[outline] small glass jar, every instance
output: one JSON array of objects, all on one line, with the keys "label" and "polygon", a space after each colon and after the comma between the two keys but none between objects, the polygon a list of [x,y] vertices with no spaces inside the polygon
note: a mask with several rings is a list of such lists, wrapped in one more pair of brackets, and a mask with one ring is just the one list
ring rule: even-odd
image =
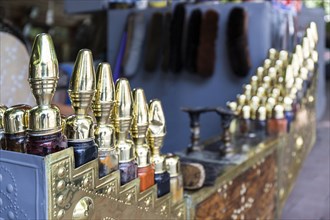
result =
[{"label": "small glass jar", "polygon": [[118,169],[118,155],[117,151],[113,148],[99,148],[98,150],[99,168],[99,177],[103,177]]},{"label": "small glass jar", "polygon": [[161,197],[169,193],[170,191],[170,174],[166,171],[159,173],[155,173],[155,182],[157,185],[157,197]]},{"label": "small glass jar", "polygon": [[13,151],[17,152],[26,153],[26,137],[25,132],[19,132],[21,133],[7,134],[5,133],[4,135],[5,149],[9,151]]},{"label": "small glass jar", "polygon": [[67,148],[67,141],[65,135],[63,135],[61,131],[52,134],[42,135],[35,135],[29,134],[27,140],[27,153],[41,156],[45,156],[49,154],[57,152],[66,148]]},{"label": "small glass jar", "polygon": [[178,156],[172,155],[170,155],[166,157],[166,163],[167,169],[170,174],[170,189],[172,193],[172,203],[175,204],[176,204],[182,201],[183,199],[183,179],[180,168],[180,161]]},{"label": "small glass jar", "polygon": [[138,168],[136,163],[135,160],[130,160],[132,161],[123,162],[119,161],[120,179],[121,185],[124,185],[129,182],[137,178],[137,168]]},{"label": "small glass jar", "polygon": [[75,166],[76,168],[80,166],[97,158],[98,156],[98,148],[94,140],[92,139],[88,141],[79,140],[73,141],[68,141],[68,147],[73,147],[75,160]]}]

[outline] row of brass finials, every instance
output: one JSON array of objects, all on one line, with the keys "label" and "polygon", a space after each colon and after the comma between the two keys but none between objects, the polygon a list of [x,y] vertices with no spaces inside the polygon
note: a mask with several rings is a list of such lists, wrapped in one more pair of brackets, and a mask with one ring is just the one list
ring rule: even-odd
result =
[{"label": "row of brass finials", "polygon": [[[174,155],[162,155],[160,151],[163,145],[163,140],[166,133],[165,120],[161,102],[153,99],[148,105],[143,89],[138,88],[131,91],[130,85],[127,79],[121,78],[114,84],[110,65],[106,63],[100,63],[95,74],[91,50],[84,49],[80,50],[75,61],[73,73],[70,81],[68,93],[74,110],[74,114],[66,118],[61,115],[59,108],[51,104],[56,88],[59,77],[57,60],[52,40],[48,34],[38,34],[34,42],[29,67],[29,75],[28,80],[33,94],[38,105],[32,108],[22,104],[9,107],[0,105],[0,127],[1,149],[37,155],[44,156],[72,147],[74,152],[74,163],[76,168],[90,161],[99,159],[99,178],[103,177],[117,170],[120,170],[120,184],[124,185],[137,178],[140,178],[140,193],[157,184],[157,194],[159,198],[172,192],[172,205],[183,201],[183,188],[179,157]],[[88,114],[91,106],[96,120],[96,126],[92,117]]]}]

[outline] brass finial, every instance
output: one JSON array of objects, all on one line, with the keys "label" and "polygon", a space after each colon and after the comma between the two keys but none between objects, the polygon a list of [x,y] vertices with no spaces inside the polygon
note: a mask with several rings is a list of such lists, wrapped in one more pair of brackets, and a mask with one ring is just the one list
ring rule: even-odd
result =
[{"label": "brass finial", "polygon": [[8,106],[2,105],[0,103],[0,131],[3,130],[4,126],[3,120],[4,112],[6,111],[7,107]]},{"label": "brass finial", "polygon": [[317,26],[315,22],[311,22],[310,25],[310,27],[312,31],[315,44],[318,42],[318,35]]},{"label": "brass finial", "polygon": [[288,66],[289,57],[289,53],[287,51],[283,50],[281,50],[279,54],[279,60],[280,60],[284,63],[282,64],[283,68],[286,68],[287,64]]},{"label": "brass finial", "polygon": [[50,35],[42,33],[36,36],[32,49],[32,52],[29,65],[29,83],[37,103],[37,106],[33,108],[29,111],[29,123],[28,130],[31,135],[37,135],[57,132],[61,130],[61,118],[59,109],[51,104],[56,88],[59,76],[58,67],[58,63],[55,52],[53,43]]},{"label": "brass finial", "polygon": [[265,59],[264,62],[263,67],[265,71],[266,69],[266,71],[271,67],[272,63],[273,62],[269,59]]},{"label": "brass finial", "polygon": [[274,62],[278,57],[278,53],[276,49],[272,48],[270,48],[268,52],[268,55],[269,59],[273,61]]},{"label": "brass finial", "polygon": [[94,138],[94,123],[92,118],[87,113],[90,106],[95,93],[95,77],[96,79],[93,63],[93,59],[91,51],[86,49],[81,49],[78,53],[75,63],[73,73],[70,82],[68,91],[70,98],[72,106],[75,112],[75,115],[71,115],[66,119],[65,132],[68,140],[86,140]]},{"label": "brass finial", "polygon": [[302,46],[303,57],[304,59],[308,59],[310,56],[311,50],[310,46],[310,42],[308,38],[307,37],[303,37]]},{"label": "brass finial", "polygon": [[145,95],[143,89],[139,88],[133,90],[133,101],[134,99],[133,108],[133,117],[131,131],[132,136],[134,141],[136,145],[144,144],[145,143],[146,133],[148,129],[148,106]]},{"label": "brass finial", "polygon": [[259,82],[262,82],[262,80],[264,76],[264,68],[262,67],[258,67],[257,70],[256,75],[258,78]]},{"label": "brass finial", "polygon": [[115,87],[114,84],[110,64],[106,63],[100,63],[98,66],[96,74],[96,91],[92,106],[96,120],[97,120],[98,124],[106,124],[112,111],[114,104]]}]

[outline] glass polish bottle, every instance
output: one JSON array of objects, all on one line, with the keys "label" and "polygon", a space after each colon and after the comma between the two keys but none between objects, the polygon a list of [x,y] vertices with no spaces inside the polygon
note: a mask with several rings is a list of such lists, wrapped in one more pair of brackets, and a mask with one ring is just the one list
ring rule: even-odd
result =
[{"label": "glass polish bottle", "polygon": [[95,137],[95,141],[98,146],[99,172],[99,177],[102,177],[118,169],[118,153],[115,148],[115,130],[113,126],[109,121],[109,117],[113,110],[114,102],[115,88],[113,80],[112,75],[110,64],[106,63],[99,63],[96,74],[96,92],[95,97],[92,104],[94,115],[96,119],[97,123],[94,133]]},{"label": "glass polish bottle", "polygon": [[0,149],[5,149],[4,136],[4,125],[3,120],[4,112],[5,112],[7,108],[5,105],[1,105],[0,103]]},{"label": "glass polish bottle", "polygon": [[160,101],[155,99],[150,102],[149,107],[149,124],[147,136],[149,145],[151,149],[152,156],[151,159],[153,165],[155,169],[155,182],[157,185],[157,196],[160,197],[170,192],[170,175],[166,169],[166,165],[165,156],[161,154],[160,150],[163,146],[163,141],[166,134],[165,118],[164,115],[161,103]]},{"label": "glass polish bottle", "polygon": [[149,147],[146,143],[146,133],[148,129],[148,107],[145,95],[143,89],[138,88],[133,90],[133,117],[131,129],[131,133],[135,147],[135,151],[137,160],[138,168],[138,176],[140,179],[140,193],[154,185],[155,173],[154,169],[150,162],[150,151]]},{"label": "glass polish bottle", "polygon": [[27,149],[27,153],[43,156],[59,151],[67,147],[66,137],[62,134],[61,117],[59,108],[51,103],[55,92],[59,77],[58,63],[53,43],[50,35],[42,33],[36,36],[32,49],[32,52],[29,65],[29,78],[28,80],[33,94],[36,100],[37,106],[33,107],[29,112],[29,124],[27,132],[28,134]]},{"label": "glass polish bottle", "polygon": [[68,117],[66,119],[64,132],[68,139],[68,146],[73,147],[75,160],[75,167],[78,167],[97,158],[98,156],[98,151],[97,146],[94,140],[94,123],[92,117],[88,115],[88,111],[95,93],[95,78],[96,78],[93,64],[93,60],[91,51],[86,49],[81,49],[78,53],[74,66],[74,68],[70,82],[68,91],[72,106],[75,114]]},{"label": "glass polish bottle", "polygon": [[291,124],[293,121],[295,117],[293,110],[292,104],[293,106],[293,101],[289,96],[285,96],[287,97],[284,97],[283,103],[284,107],[284,114],[287,121],[287,132],[290,132]]},{"label": "glass polish bottle", "polygon": [[268,119],[267,123],[267,127],[268,135],[273,136],[277,136],[283,134],[287,132],[287,120],[285,117],[284,112],[284,108],[282,105],[278,104],[274,106],[272,118]]},{"label": "glass polish bottle", "polygon": [[26,130],[28,123],[28,112],[31,107],[26,105],[17,105],[9,108],[5,111],[4,116],[4,149],[11,151],[26,153]]},{"label": "glass polish bottle", "polygon": [[172,194],[172,203],[175,204],[176,204],[182,201],[183,199],[183,179],[180,168],[180,160],[178,156],[174,155],[170,155],[166,157],[166,162],[167,170],[170,174],[170,190]]},{"label": "glass polish bottle", "polygon": [[114,118],[116,137],[116,148],[119,153],[119,162],[120,178],[121,186],[137,178],[137,165],[135,159],[134,144],[129,137],[129,133],[131,125],[132,117],[132,97],[130,85],[127,79],[123,78],[119,78],[116,83],[115,95]]}]

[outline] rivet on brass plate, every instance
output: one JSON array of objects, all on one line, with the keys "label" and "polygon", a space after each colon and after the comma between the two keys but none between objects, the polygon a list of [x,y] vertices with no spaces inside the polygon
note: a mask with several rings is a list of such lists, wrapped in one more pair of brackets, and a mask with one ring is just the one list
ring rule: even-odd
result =
[{"label": "rivet on brass plate", "polygon": [[314,98],[311,94],[308,98],[308,100],[311,104],[314,100]]},{"label": "rivet on brass plate", "polygon": [[65,211],[66,210],[62,209],[58,211],[57,218],[59,219],[63,217],[65,213]]},{"label": "rivet on brass plate", "polygon": [[92,199],[88,197],[83,197],[85,198],[80,199],[76,205],[74,209],[72,219],[75,220],[89,220],[92,215],[94,210],[94,206],[93,201]]},{"label": "rivet on brass plate", "polygon": [[64,197],[65,196],[62,195],[58,196],[57,201],[58,206],[59,205],[62,205],[64,201]]},{"label": "rivet on brass plate", "polygon": [[57,189],[58,191],[62,191],[65,187],[65,185],[66,185],[64,180],[60,180],[57,185]]},{"label": "rivet on brass plate", "polygon": [[58,174],[57,172],[58,176],[59,177],[61,178],[64,177],[65,173],[65,168],[64,167],[60,167],[58,170]]}]

